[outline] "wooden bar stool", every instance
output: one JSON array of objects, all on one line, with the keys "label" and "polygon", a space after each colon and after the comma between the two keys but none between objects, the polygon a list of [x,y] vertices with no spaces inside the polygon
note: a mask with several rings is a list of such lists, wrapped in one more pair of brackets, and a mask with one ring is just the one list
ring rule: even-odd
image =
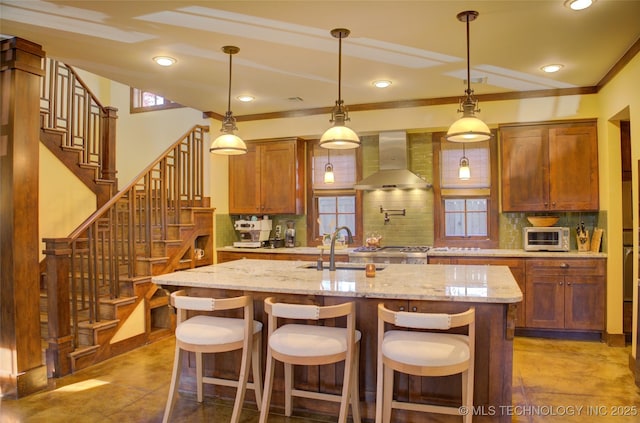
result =
[{"label": "wooden bar stool", "polygon": [[[360,423],[358,379],[359,343],[362,334],[355,329],[355,303],[351,302],[329,306],[303,305],[296,304],[274,303],[273,297],[268,297],[265,301],[265,312],[268,316],[268,343],[264,393],[259,422],[266,423],[269,410],[274,373],[275,359],[284,363],[285,395],[285,414],[288,418],[292,413],[292,396],[328,401],[341,402],[338,422],[343,423],[347,420],[349,402],[351,403],[353,422]],[[340,362],[345,361],[342,391],[341,395],[307,391],[293,388],[293,365],[315,366]],[[289,323],[278,326],[278,318],[309,320],[332,319],[346,315],[346,327],[336,327]]]},{"label": "wooden bar stool", "polygon": [[[471,308],[460,314],[447,314],[404,312],[396,312],[388,309],[382,304],[378,304],[378,345],[376,423],[390,423],[392,408],[416,411],[456,415],[460,415],[460,407],[450,407],[397,401],[393,399],[393,385],[394,371],[420,376],[446,376],[460,373],[462,377],[462,404],[469,412],[462,417],[465,423],[472,422],[474,374],[475,326],[475,309]],[[455,327],[468,326],[468,335],[435,332],[400,330],[385,331],[385,323],[390,323],[397,327],[443,331]]]},{"label": "wooden bar stool", "polygon": [[[231,422],[238,423],[244,399],[246,388],[254,389],[258,409],[260,409],[262,396],[261,369],[260,360],[262,323],[254,320],[253,300],[251,296],[244,296],[222,299],[186,296],[184,290],[171,293],[171,304],[177,309],[176,346],[172,378],[167,402],[162,423],[168,422],[177,396],[181,371],[183,351],[194,352],[196,357],[197,401],[202,402],[204,383],[225,386],[236,387],[237,389]],[[241,367],[237,381],[212,377],[205,377],[202,361],[202,354],[232,351],[242,349]],[[187,319],[187,310],[202,311],[216,311],[236,309],[244,309],[243,318],[220,317],[209,315],[197,315]],[[253,369],[253,382],[248,382],[248,371],[250,365]]]}]

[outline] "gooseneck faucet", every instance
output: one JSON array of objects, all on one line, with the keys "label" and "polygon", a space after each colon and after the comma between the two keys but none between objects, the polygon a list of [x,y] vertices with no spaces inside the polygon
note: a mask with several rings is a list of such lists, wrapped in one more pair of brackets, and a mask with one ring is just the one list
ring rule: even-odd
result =
[{"label": "gooseneck faucet", "polygon": [[330,257],[329,270],[334,271],[336,270],[335,261],[335,245],[338,233],[342,230],[345,229],[348,235],[347,244],[353,244],[353,238],[352,234],[350,230],[347,226],[342,226],[335,229],[331,237],[330,253]]}]

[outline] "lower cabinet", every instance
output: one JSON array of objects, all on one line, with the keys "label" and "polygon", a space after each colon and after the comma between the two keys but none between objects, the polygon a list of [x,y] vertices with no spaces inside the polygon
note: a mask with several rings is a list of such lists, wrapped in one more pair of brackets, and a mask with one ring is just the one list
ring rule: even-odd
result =
[{"label": "lower cabinet", "polygon": [[526,308],[526,327],[531,328],[577,330],[598,331],[604,331],[606,263],[601,259],[528,259],[526,267],[526,283],[527,287]]}]

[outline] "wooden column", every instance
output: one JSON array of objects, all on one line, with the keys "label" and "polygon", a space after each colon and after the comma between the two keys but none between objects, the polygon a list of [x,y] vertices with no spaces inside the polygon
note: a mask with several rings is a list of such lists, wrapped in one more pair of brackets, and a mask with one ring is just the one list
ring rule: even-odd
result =
[{"label": "wooden column", "polygon": [[118,109],[114,107],[105,107],[107,113],[103,118],[103,136],[101,142],[102,149],[101,154],[101,170],[99,178],[104,182],[109,183],[98,184],[97,199],[97,207],[99,209],[103,205],[110,200],[113,195],[118,191],[118,186],[116,164],[116,127],[117,113]]},{"label": "wooden column", "polygon": [[42,357],[39,309],[39,241],[38,224],[39,130],[40,126],[39,115],[40,80],[44,73],[41,67],[41,59],[46,55],[39,45],[17,37],[0,42],[0,81],[2,97],[0,148],[0,293],[1,313],[0,336],[0,395],[5,398],[18,398],[47,387],[47,373]]}]

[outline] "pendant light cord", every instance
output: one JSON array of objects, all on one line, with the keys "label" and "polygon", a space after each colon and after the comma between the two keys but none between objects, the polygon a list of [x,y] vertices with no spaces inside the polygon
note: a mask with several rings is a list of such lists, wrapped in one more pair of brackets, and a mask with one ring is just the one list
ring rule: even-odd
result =
[{"label": "pendant light cord", "polygon": [[227,111],[230,112],[230,104],[231,92],[232,72],[232,58],[233,54],[229,52],[229,82],[228,87],[229,85],[228,92],[228,106]]},{"label": "pendant light cord", "polygon": [[467,52],[466,50],[467,56],[467,94],[471,96],[472,90],[471,92],[470,71],[470,25],[469,20],[470,16],[468,13],[466,16],[466,24]]},{"label": "pendant light cord", "polygon": [[342,32],[339,37],[339,50],[338,71],[338,102],[342,104],[341,93],[341,67],[342,47]]}]

